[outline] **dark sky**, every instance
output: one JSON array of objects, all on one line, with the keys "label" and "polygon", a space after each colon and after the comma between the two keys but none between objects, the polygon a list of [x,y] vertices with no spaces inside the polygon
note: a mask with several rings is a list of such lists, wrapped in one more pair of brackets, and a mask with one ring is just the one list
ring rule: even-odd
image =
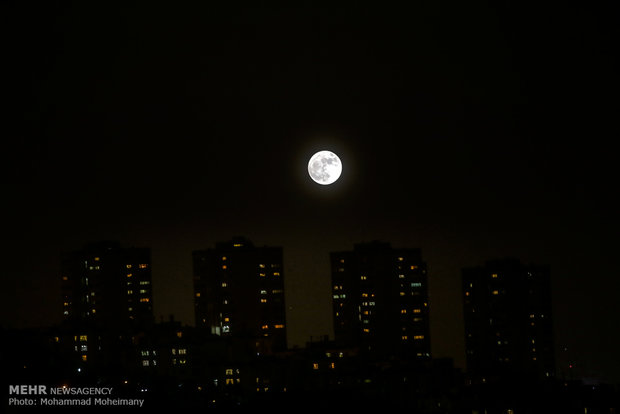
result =
[{"label": "dark sky", "polygon": [[[116,239],[125,246],[152,247],[155,313],[193,324],[191,252],[243,234],[259,245],[284,245],[290,345],[302,345],[313,335],[332,334],[328,252],[353,248],[353,243],[378,239],[399,247],[420,247],[429,267],[433,353],[453,358],[460,367],[464,362],[460,269],[500,257],[511,256],[552,267],[556,338],[561,364],[573,357],[578,375],[619,382],[620,268],[618,257],[618,169],[615,152],[618,87],[612,15],[605,5],[559,3],[533,7],[517,2],[419,2],[405,6],[358,2],[322,7],[307,1],[284,7],[202,2],[192,5],[150,1],[117,7],[101,2],[2,2],[3,199],[2,326],[49,325],[60,320],[59,255],[91,241]],[[318,149],[331,149],[341,157],[345,172],[336,184],[326,187],[313,184],[305,172],[308,158]]]}]

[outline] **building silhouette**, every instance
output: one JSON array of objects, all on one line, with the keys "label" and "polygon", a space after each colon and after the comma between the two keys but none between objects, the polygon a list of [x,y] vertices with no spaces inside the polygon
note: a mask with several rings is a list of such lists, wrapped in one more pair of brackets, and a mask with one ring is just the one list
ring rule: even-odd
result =
[{"label": "building silhouette", "polygon": [[466,356],[468,374],[475,378],[503,377],[524,375],[541,379],[554,376],[555,371],[551,305],[550,270],[547,266],[526,265],[515,259],[487,261],[484,266],[462,269],[462,288],[463,292]]},{"label": "building silhouette", "polygon": [[153,322],[150,248],[122,248],[118,242],[101,242],[86,245],[82,250],[65,254],[61,262],[63,310],[63,319],[73,325],[86,325],[100,328],[123,327],[142,327]]},{"label": "building silhouette", "polygon": [[427,268],[419,249],[395,249],[388,243],[373,242],[354,245],[353,251],[335,252],[330,254],[333,303],[333,314],[335,339],[345,345],[356,345],[367,349],[388,352],[396,352],[404,356],[422,359],[430,358],[430,341]]},{"label": "building silhouette", "polygon": [[195,314],[196,326],[207,330],[213,334],[226,337],[245,338],[255,344],[258,354],[286,349],[286,322],[284,292],[283,251],[281,247],[256,247],[247,239],[239,237],[226,242],[216,243],[216,247],[193,252],[194,291]]}]

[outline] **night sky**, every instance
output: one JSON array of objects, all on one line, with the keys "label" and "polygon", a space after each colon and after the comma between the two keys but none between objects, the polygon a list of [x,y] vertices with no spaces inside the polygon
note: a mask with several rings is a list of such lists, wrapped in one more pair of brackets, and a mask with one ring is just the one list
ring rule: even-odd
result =
[{"label": "night sky", "polygon": [[[90,241],[119,240],[123,245],[152,248],[155,317],[173,315],[184,323],[193,324],[191,252],[242,234],[258,245],[284,246],[289,346],[302,345],[312,337],[332,333],[328,252],[352,249],[354,243],[375,240],[391,242],[394,247],[420,248],[429,268],[432,349],[435,357],[451,357],[464,368],[464,352],[460,268],[507,256],[551,266],[558,362],[575,361],[575,375],[620,383],[620,303],[618,164],[614,147],[617,139],[618,87],[612,14],[604,5],[565,3],[531,6],[517,2],[411,2],[406,6],[356,2],[322,7],[306,1],[283,7],[235,4],[153,2],[130,4],[4,1],[0,7],[2,34],[2,263],[2,327],[48,326],[61,320],[59,261],[61,252],[77,250]],[[309,156],[323,148],[339,154],[345,168],[339,181],[329,187],[313,184],[306,172]]]}]

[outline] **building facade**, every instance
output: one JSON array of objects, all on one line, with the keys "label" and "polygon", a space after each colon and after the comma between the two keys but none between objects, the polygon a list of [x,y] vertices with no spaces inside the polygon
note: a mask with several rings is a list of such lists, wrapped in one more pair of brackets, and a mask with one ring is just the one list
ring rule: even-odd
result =
[{"label": "building facade", "polygon": [[420,249],[396,249],[391,247],[389,243],[372,242],[355,245],[353,251],[335,252],[330,254],[332,288],[334,329],[336,341],[348,346],[355,345],[425,359],[430,358],[429,302],[426,263],[422,261]]},{"label": "building facade", "polygon": [[150,248],[123,248],[116,242],[102,242],[86,245],[82,250],[63,255],[61,265],[63,312],[64,320],[75,325],[90,326],[100,328],[108,328],[131,327],[138,328],[150,325],[153,321],[151,266]]},{"label": "building facade", "polygon": [[259,353],[286,349],[286,312],[284,296],[284,284],[283,251],[281,247],[256,247],[246,238],[234,238],[233,240],[219,243],[213,248],[193,252],[194,292],[195,316],[196,326],[209,330],[213,334],[223,336],[246,337],[255,343]]},{"label": "building facade", "polygon": [[505,259],[486,262],[485,266],[462,269],[462,283],[464,311],[466,357],[468,373],[475,377],[501,376],[522,374],[541,378],[554,376],[555,371],[551,303],[550,270],[547,266],[526,265],[515,259]]}]

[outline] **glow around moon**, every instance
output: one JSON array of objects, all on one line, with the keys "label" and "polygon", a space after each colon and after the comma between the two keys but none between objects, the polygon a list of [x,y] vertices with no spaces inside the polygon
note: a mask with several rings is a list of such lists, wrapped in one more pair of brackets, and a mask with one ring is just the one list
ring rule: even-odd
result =
[{"label": "glow around moon", "polygon": [[308,172],[313,181],[321,185],[328,185],[334,183],[340,176],[342,172],[342,164],[338,156],[334,153],[330,151],[319,151],[312,156],[308,164]]}]

